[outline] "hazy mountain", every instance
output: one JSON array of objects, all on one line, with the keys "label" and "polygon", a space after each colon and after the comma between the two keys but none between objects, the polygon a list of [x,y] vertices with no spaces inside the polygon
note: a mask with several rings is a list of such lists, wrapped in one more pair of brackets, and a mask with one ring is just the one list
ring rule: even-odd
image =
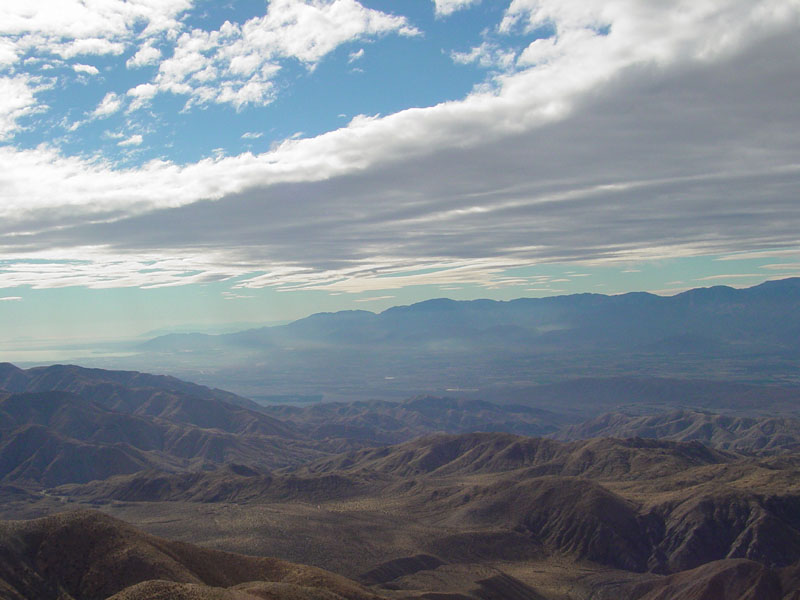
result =
[{"label": "hazy mountain", "polygon": [[640,292],[618,295],[583,294],[536,299],[526,298],[506,302],[489,300],[459,301],[440,299],[387,309],[378,315],[364,310],[317,314],[283,326],[269,327],[216,336],[197,334],[158,337],[144,344],[144,349],[173,351],[223,347],[260,348],[281,347],[288,343],[303,345],[334,344],[347,347],[376,345],[397,347],[451,342],[486,347],[512,343],[530,346],[532,350],[577,349],[608,349],[643,350],[662,346],[672,352],[699,353],[714,348],[733,354],[777,349],[794,352],[800,350],[800,316],[795,312],[800,298],[800,278],[769,282],[747,289],[736,289],[722,286],[692,290],[669,298]]},{"label": "hazy mountain", "polygon": [[49,486],[70,482],[82,482],[149,469],[172,471],[197,469],[232,462],[275,468],[321,456],[325,452],[290,424],[227,401],[234,395],[168,378],[137,373],[109,372],[61,366],[24,371],[10,365],[3,365],[4,384],[13,389],[42,390],[48,388],[73,391],[45,391],[0,394],[0,482]]},{"label": "hazy mountain", "polygon": [[[702,379],[681,379],[657,377],[587,377],[540,385],[488,390],[484,393],[493,397],[499,403],[533,406],[568,415],[574,420],[602,414],[613,410],[640,413],[662,412],[678,408],[699,409],[745,415],[800,415],[800,386],[784,387],[772,385],[755,385],[737,382]],[[469,397],[479,395],[470,392]]]},{"label": "hazy mountain", "polygon": [[757,383],[800,384],[795,366],[800,354],[800,278],[769,282],[747,289],[720,287],[698,289],[667,297],[638,292],[613,296],[586,294],[535,299],[457,301],[441,299],[392,308],[376,314],[364,310],[317,314],[286,325],[249,330],[227,335],[178,334],[154,338],[138,347],[137,364],[156,365],[257,398],[285,394],[323,394],[332,399],[392,398],[475,388],[487,398],[522,386],[584,377],[633,376],[642,378],[654,376]]},{"label": "hazy mountain", "polygon": [[[592,436],[592,424],[582,425],[585,419],[605,414],[609,411],[628,411],[624,414],[661,414],[682,407],[721,411],[734,415],[797,414],[800,409],[800,389],[697,380],[617,378],[587,378],[518,389],[494,394],[496,402],[487,402],[477,393],[469,393],[459,398],[422,396],[398,402],[378,401],[327,402],[298,405],[268,405],[262,408],[265,413],[291,423],[314,439],[343,438],[368,444],[384,444],[397,443],[435,432],[460,433],[492,431],[531,435],[554,435],[568,425],[576,428],[567,434],[570,438],[643,436],[661,438],[671,434],[665,429],[658,429],[652,436],[634,429],[626,430],[603,429],[598,425],[597,434]],[[787,418],[770,434],[769,425],[762,431],[768,438],[744,440],[743,428],[749,420],[738,421],[729,439],[741,440],[735,447],[745,451],[759,447],[766,453],[792,447],[791,440],[797,433],[794,419]],[[701,436],[697,438],[711,442],[711,438]]]},{"label": "hazy mountain", "polygon": [[63,436],[45,427],[34,425],[27,425],[10,432],[4,432],[0,441],[0,481],[43,485],[50,486],[68,482],[85,482],[97,479],[103,479],[121,473],[133,473],[156,465],[167,466],[168,462],[157,458],[124,443],[90,443]]},{"label": "hazy mountain", "polygon": [[63,391],[76,393],[87,399],[94,400],[111,408],[128,410],[141,404],[143,395],[154,396],[157,392],[178,394],[204,400],[219,400],[232,404],[249,408],[258,408],[252,401],[223,390],[209,388],[172,377],[131,371],[114,371],[102,369],[92,369],[71,365],[56,365],[23,370],[9,363],[0,363],[0,390],[17,393],[28,392]]}]

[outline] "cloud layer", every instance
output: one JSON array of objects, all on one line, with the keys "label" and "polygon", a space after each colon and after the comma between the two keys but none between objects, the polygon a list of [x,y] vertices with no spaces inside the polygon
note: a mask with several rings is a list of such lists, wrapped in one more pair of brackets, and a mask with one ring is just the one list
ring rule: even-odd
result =
[{"label": "cloud layer", "polygon": [[[217,158],[183,166],[161,161],[122,171],[98,158],[65,157],[49,146],[26,150],[0,146],[0,158],[7,167],[0,179],[0,287],[84,285],[91,287],[174,285],[235,278],[240,287],[316,288],[337,292],[393,289],[422,283],[505,285],[509,268],[551,261],[592,263],[641,260],[797,246],[800,227],[800,142],[794,132],[800,128],[800,1],[678,0],[643,4],[633,0],[513,0],[496,26],[497,33],[552,28],[555,33],[518,51],[508,45],[505,69],[460,101],[383,116],[358,116],[343,128],[312,138],[287,140],[266,153]],[[310,68],[344,41],[387,33],[420,34],[402,18],[367,10],[354,1],[279,2],[263,17],[213,32],[185,31],[176,36],[174,55],[163,59],[153,80],[126,96],[107,95],[94,113],[99,118],[127,106],[140,107],[163,91],[184,95],[192,102],[269,102],[273,62],[289,56]],[[127,13],[113,12],[73,35],[86,45],[104,30],[127,31]],[[174,18],[185,4],[176,2],[145,19],[144,32],[177,32]],[[20,98],[0,124],[13,131],[19,111],[33,110],[25,95],[37,83],[15,76]],[[147,50],[146,34],[130,68],[161,59]],[[222,73],[237,83],[205,90],[204,77],[219,81]],[[72,42],[53,41],[56,54],[67,55]],[[436,3],[442,14],[459,3]],[[44,21],[36,35],[50,35]]]}]

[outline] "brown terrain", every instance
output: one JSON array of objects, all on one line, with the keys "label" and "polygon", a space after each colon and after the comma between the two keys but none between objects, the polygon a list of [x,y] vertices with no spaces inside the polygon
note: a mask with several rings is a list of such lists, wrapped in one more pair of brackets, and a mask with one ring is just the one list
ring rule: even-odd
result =
[{"label": "brown terrain", "polygon": [[[230,402],[224,392],[142,375],[53,367],[59,374],[5,369],[9,390],[0,397],[0,507],[0,599],[124,599],[373,598],[465,600],[796,600],[800,598],[800,458],[797,421],[782,415],[750,417],[686,410],[642,416],[617,413],[561,428],[552,439],[496,431],[429,434],[392,445],[380,445],[379,436],[409,436],[442,422],[442,429],[471,429],[481,422],[512,423],[518,414],[520,428],[558,421],[549,410],[529,411],[481,402],[420,398],[403,403],[358,403],[263,412],[244,401]],[[55,390],[30,387],[33,380],[54,382]]]},{"label": "brown terrain", "polygon": [[328,572],[275,559],[236,555],[165,540],[141,532],[127,524],[97,512],[77,511],[29,521],[0,522],[0,592],[3,598],[53,600],[104,598],[131,600],[162,598],[207,599],[295,598],[299,600],[372,600],[378,597],[356,583]]},{"label": "brown terrain", "polygon": [[653,415],[630,415],[622,413],[610,413],[580,424],[565,427],[554,436],[560,439],[585,439],[595,437],[643,437],[683,441],[700,441],[715,448],[726,449],[748,454],[761,454],[766,455],[784,452],[795,452],[800,450],[800,419],[789,417],[773,417],[757,418],[728,415],[692,410],[679,410]]}]

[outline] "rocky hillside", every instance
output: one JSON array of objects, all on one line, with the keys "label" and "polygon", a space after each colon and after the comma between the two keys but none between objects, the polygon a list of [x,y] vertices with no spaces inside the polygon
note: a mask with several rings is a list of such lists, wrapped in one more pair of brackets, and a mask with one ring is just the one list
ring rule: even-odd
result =
[{"label": "rocky hillside", "polygon": [[583,423],[566,427],[553,436],[558,439],[571,440],[598,437],[642,437],[678,441],[698,441],[715,448],[750,454],[765,455],[800,451],[800,419],[788,417],[742,417],[692,410],[680,410],[650,415],[632,415],[621,413],[609,413]]},{"label": "rocky hillside", "polygon": [[72,512],[30,521],[0,522],[0,596],[8,600],[92,600],[110,598],[117,600],[152,600],[160,598],[203,600],[253,600],[259,598],[291,598],[299,600],[378,600],[378,596],[354,582],[319,569],[268,558],[257,558],[214,551],[150,536],[120,521],[95,512]]}]

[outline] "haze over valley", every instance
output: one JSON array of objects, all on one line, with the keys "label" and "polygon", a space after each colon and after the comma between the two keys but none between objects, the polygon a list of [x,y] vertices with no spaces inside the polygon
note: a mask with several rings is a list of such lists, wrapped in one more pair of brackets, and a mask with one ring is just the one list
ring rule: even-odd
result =
[{"label": "haze over valley", "polygon": [[82,359],[83,364],[169,373],[212,386],[232,390],[262,403],[373,399],[402,400],[422,393],[507,401],[532,393],[530,388],[579,378],[704,379],[723,384],[800,385],[796,364],[800,358],[800,320],[796,310],[800,279],[793,278],[742,289],[725,287],[701,288],[666,297],[638,292],[615,296],[587,294],[536,299],[456,301],[442,298],[374,313],[363,310],[316,314],[288,324],[215,335],[196,333],[167,334],[125,346],[126,356]]}]

